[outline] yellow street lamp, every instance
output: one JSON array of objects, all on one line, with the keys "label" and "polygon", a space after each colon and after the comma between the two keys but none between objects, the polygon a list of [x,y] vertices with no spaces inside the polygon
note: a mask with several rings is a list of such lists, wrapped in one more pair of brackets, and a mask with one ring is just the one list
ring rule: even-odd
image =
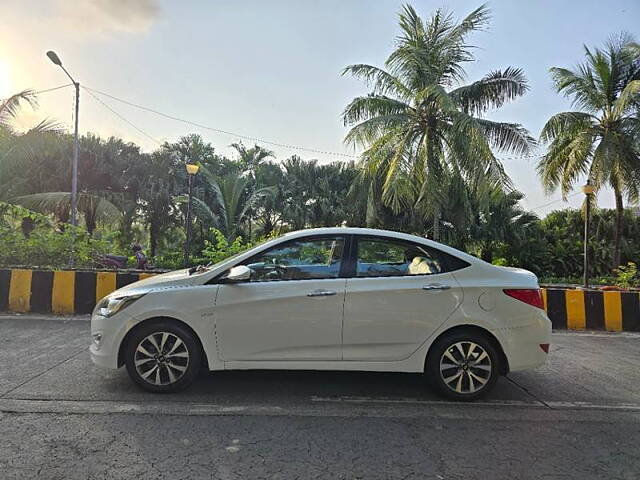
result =
[{"label": "yellow street lamp", "polygon": [[584,237],[583,265],[584,285],[585,289],[589,287],[589,258],[588,251],[589,229],[590,220],[591,198],[595,191],[595,187],[591,183],[589,178],[586,183],[582,188],[582,190],[585,195],[585,214]]},{"label": "yellow street lamp", "polygon": [[186,165],[186,169],[188,176],[188,201],[186,219],[186,224],[185,228],[186,232],[186,237],[184,253],[184,263],[185,269],[189,264],[190,245],[191,235],[191,216],[192,194],[194,179],[199,169],[199,164],[187,163]]}]

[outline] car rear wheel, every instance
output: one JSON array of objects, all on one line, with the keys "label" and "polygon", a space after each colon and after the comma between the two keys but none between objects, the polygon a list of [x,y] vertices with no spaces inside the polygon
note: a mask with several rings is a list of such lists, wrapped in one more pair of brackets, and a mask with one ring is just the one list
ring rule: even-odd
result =
[{"label": "car rear wheel", "polygon": [[202,352],[198,341],[190,331],[176,322],[166,321],[160,321],[144,325],[137,330],[128,341],[125,354],[125,363],[129,375],[136,384],[148,391],[156,393],[166,393],[180,390],[190,385],[197,376],[202,362]]},{"label": "car rear wheel", "polygon": [[500,357],[492,341],[482,335],[472,331],[458,331],[440,338],[432,347],[427,360],[426,372],[430,381],[439,394],[449,399],[463,401],[473,401],[485,395],[493,388],[501,370]]}]

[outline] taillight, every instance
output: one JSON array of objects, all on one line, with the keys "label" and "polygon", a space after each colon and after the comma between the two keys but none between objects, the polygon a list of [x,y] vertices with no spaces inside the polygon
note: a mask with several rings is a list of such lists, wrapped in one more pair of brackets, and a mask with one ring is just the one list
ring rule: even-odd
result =
[{"label": "taillight", "polygon": [[544,309],[544,306],[540,290],[538,289],[503,289],[504,293],[509,296],[532,306],[542,309]]}]

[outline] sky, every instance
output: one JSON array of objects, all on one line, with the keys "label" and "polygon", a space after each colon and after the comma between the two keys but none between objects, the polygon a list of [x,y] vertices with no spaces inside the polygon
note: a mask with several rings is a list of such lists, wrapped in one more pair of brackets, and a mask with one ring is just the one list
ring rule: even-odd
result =
[{"label": "sky", "polygon": [[[69,83],[65,74],[46,59],[45,52],[54,49],[72,75],[82,85],[161,112],[233,134],[224,134],[167,119],[100,96],[101,104],[85,90],[81,90],[79,131],[118,136],[141,145],[146,152],[188,133],[199,133],[222,154],[231,155],[230,144],[243,139],[237,135],[275,142],[261,145],[275,152],[279,161],[297,153],[303,158],[325,162],[349,159],[336,154],[357,154],[342,143],[347,130],[339,119],[350,99],[368,92],[363,82],[341,75],[343,67],[357,62],[381,66],[393,48],[398,31],[397,16],[404,1],[388,0],[225,0],[0,0],[0,98],[28,88],[42,90]],[[493,15],[489,30],[472,35],[469,42],[476,47],[476,61],[466,65],[469,83],[491,71],[511,66],[523,68],[530,84],[530,91],[520,99],[488,114],[489,119],[522,123],[536,138],[549,116],[572,108],[569,100],[555,93],[548,71],[551,66],[573,67],[584,58],[583,44],[596,47],[623,30],[640,39],[640,0],[495,0],[487,3]],[[583,195],[576,193],[563,203],[559,191],[546,196],[535,170],[537,158],[517,159],[502,154],[503,162],[516,187],[525,194],[524,206],[542,216],[554,209],[580,205]],[[72,128],[73,91],[70,87],[40,94],[38,110],[24,110],[17,126],[25,128],[47,117]],[[482,3],[476,0],[437,1],[415,0],[410,2],[425,19],[438,7],[445,7],[460,19]],[[613,207],[613,193],[603,189],[597,201],[601,207]],[[279,145],[299,146],[313,151],[307,151]]]}]

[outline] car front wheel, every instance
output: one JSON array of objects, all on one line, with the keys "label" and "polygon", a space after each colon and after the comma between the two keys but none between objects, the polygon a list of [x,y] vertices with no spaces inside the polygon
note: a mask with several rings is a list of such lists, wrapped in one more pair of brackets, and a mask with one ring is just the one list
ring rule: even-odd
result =
[{"label": "car front wheel", "polygon": [[199,343],[190,331],[177,323],[169,321],[160,321],[144,325],[137,330],[128,341],[125,354],[125,362],[128,373],[134,382],[147,391],[158,393],[165,393],[177,391],[187,387],[197,377],[202,360],[202,355]]},{"label": "car front wheel", "polygon": [[469,332],[459,331],[443,337],[433,345],[428,357],[426,369],[430,382],[441,395],[449,399],[463,401],[473,401],[487,394],[494,386],[500,371],[500,357],[493,343],[484,336],[475,332]]}]

